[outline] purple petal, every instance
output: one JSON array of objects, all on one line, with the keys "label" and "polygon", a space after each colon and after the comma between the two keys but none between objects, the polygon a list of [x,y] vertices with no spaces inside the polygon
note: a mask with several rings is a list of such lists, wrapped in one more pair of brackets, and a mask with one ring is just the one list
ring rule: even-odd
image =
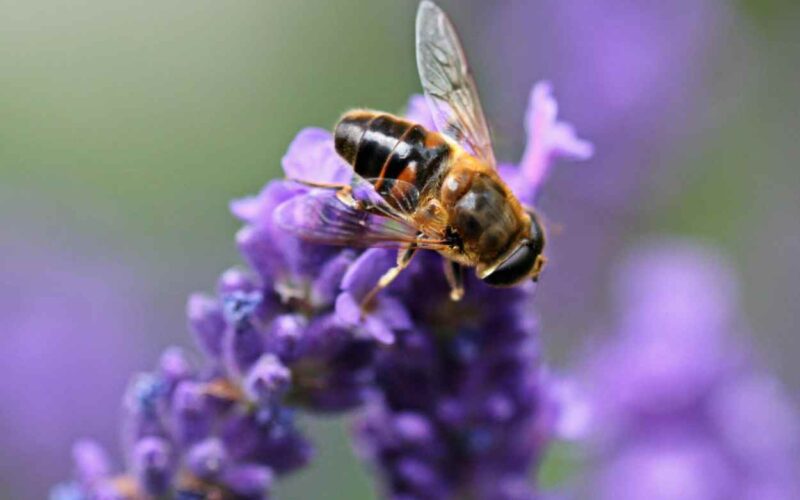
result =
[{"label": "purple petal", "polygon": [[384,318],[370,314],[366,316],[364,323],[364,329],[366,333],[380,343],[386,345],[391,345],[395,340],[395,336],[392,330],[383,319]]},{"label": "purple petal", "polygon": [[306,317],[300,314],[283,314],[276,317],[272,322],[266,337],[266,343],[265,347],[266,351],[273,353],[282,359],[288,361],[294,361],[302,352],[305,330],[308,324]]},{"label": "purple petal", "polygon": [[217,293],[221,296],[225,296],[230,294],[239,292],[249,294],[260,290],[255,277],[248,271],[237,267],[233,267],[228,269],[220,275],[217,284]]},{"label": "purple petal", "polygon": [[252,368],[246,376],[243,382],[243,388],[248,398],[252,401],[260,404],[267,405],[276,401],[287,389],[291,380],[291,373],[287,367],[273,354],[264,354]]},{"label": "purple petal", "polygon": [[733,271],[720,254],[707,247],[690,241],[654,239],[641,244],[628,255],[623,266],[619,267],[614,274],[617,278],[615,293],[619,310],[625,315],[623,329],[652,332],[661,331],[666,335],[684,338],[688,340],[699,337],[714,338],[719,331],[727,326],[733,317],[738,298],[738,285]]},{"label": "purple petal", "polygon": [[190,330],[194,332],[197,343],[207,354],[214,358],[218,358],[221,353],[222,339],[226,325],[220,303],[215,299],[204,294],[195,293],[190,296],[187,303],[187,316]]},{"label": "purple petal", "polygon": [[412,320],[403,302],[393,297],[381,297],[370,315],[381,318],[386,325],[393,330],[410,330],[414,325]]},{"label": "purple petal", "polygon": [[192,372],[192,368],[184,350],[176,345],[165,350],[162,354],[159,364],[159,371],[162,377],[170,384],[174,384],[190,376]]},{"label": "purple petal", "polygon": [[572,126],[566,123],[557,121],[558,106],[552,95],[551,85],[546,82],[539,82],[532,88],[526,117],[527,145],[519,166],[519,181],[522,185],[517,184],[522,198],[526,201],[530,202],[546,177],[555,159],[561,157],[576,160],[585,160],[593,156],[593,147],[591,143],[577,138]]},{"label": "purple petal", "polygon": [[213,416],[207,397],[204,384],[191,381],[184,381],[178,385],[173,395],[171,408],[174,425],[175,438],[180,444],[187,445],[198,441],[208,436],[211,431]]},{"label": "purple petal", "polygon": [[577,441],[587,437],[591,425],[592,413],[591,402],[580,386],[573,381],[556,380],[551,382],[549,389],[553,403],[556,416],[553,426],[553,431],[558,438],[564,440]]},{"label": "purple petal", "polygon": [[81,440],[74,445],[72,450],[73,460],[75,464],[77,477],[81,484],[91,487],[109,476],[111,467],[108,457],[104,449],[100,445],[93,441],[89,440]]},{"label": "purple petal", "polygon": [[[387,345],[393,343],[395,338],[393,331],[382,315],[376,314],[374,310],[364,313],[361,308],[361,304],[354,296],[346,292],[339,295],[336,302],[335,308],[337,317],[346,325],[355,327],[358,326],[361,333],[380,342]],[[382,298],[378,303],[378,307],[384,302],[386,298]]]},{"label": "purple petal", "polygon": [[395,415],[393,423],[395,431],[400,439],[404,442],[413,445],[421,445],[432,442],[434,438],[434,430],[430,421],[424,415],[410,412],[405,412]]},{"label": "purple petal", "polygon": [[137,442],[133,450],[132,467],[139,484],[145,492],[151,495],[159,495],[165,493],[170,486],[173,470],[171,445],[164,439],[153,437],[146,437]]},{"label": "purple petal", "polygon": [[730,379],[718,390],[710,404],[710,411],[712,422],[727,448],[744,463],[749,463],[753,469],[770,468],[792,456],[800,446],[800,412],[777,379],[765,375],[754,374]]},{"label": "purple petal", "polygon": [[445,485],[441,482],[443,479],[431,465],[415,459],[406,458],[399,461],[396,465],[396,473],[402,481],[411,485],[414,490],[421,493],[420,498],[444,498],[443,494],[447,489]]},{"label": "purple petal", "polygon": [[335,306],[336,314],[337,318],[344,324],[348,326],[354,326],[360,324],[362,321],[362,313],[360,303],[349,293],[342,293],[337,298]]},{"label": "purple petal", "polygon": [[233,215],[247,223],[262,227],[269,225],[271,220],[271,214],[277,206],[291,198],[308,190],[294,183],[283,181],[271,181],[255,196],[250,196],[234,200],[230,204],[230,209]]},{"label": "purple petal", "polygon": [[303,346],[302,350],[303,356],[310,357],[327,357],[334,353],[338,353],[343,348],[348,346],[353,337],[350,331],[337,316],[334,312],[333,314],[321,315],[311,322],[305,330],[303,336]]},{"label": "purple petal", "polygon": [[151,373],[140,373],[133,377],[127,388],[124,399],[124,409],[127,417],[130,421],[127,431],[131,433],[129,438],[135,440],[148,435],[163,435],[165,431],[163,423],[160,418],[160,413],[167,402],[166,398],[168,394],[167,386],[162,378]]},{"label": "purple petal", "polygon": [[213,480],[228,466],[228,456],[222,441],[216,438],[209,438],[191,447],[187,453],[186,464],[189,470],[198,477],[205,480]]},{"label": "purple petal", "polygon": [[396,251],[378,248],[373,248],[363,252],[349,268],[343,278],[341,283],[342,289],[352,295],[354,299],[359,301],[365,297],[373,287],[377,284],[381,277],[387,270],[396,265],[397,257]]},{"label": "purple petal", "polygon": [[258,420],[255,415],[237,415],[225,422],[221,432],[222,439],[231,458],[238,461],[253,461],[268,465],[278,473],[284,473],[302,466],[308,463],[313,453],[313,449],[303,436],[298,432],[292,423],[290,417],[286,417],[287,411],[282,411],[274,416],[269,422],[263,422]]},{"label": "purple petal", "polygon": [[332,259],[328,261],[320,271],[318,276],[314,281],[312,285],[311,298],[313,304],[318,307],[333,304],[340,290],[343,278],[355,259],[355,254],[351,251],[343,251]]},{"label": "purple petal", "polygon": [[416,94],[411,96],[408,102],[405,115],[408,119],[421,125],[431,131],[437,131],[430,108],[426,99],[423,95]]},{"label": "purple petal", "polygon": [[262,303],[263,295],[260,290],[250,292],[238,291],[228,293],[222,297],[222,302],[224,315],[226,322],[230,325],[238,326],[251,320]]},{"label": "purple petal", "polygon": [[223,471],[221,481],[236,494],[248,497],[264,498],[272,484],[273,480],[273,474],[270,468],[262,465],[254,464],[242,464],[228,467]]},{"label": "purple petal", "polygon": [[272,243],[270,233],[262,229],[257,228],[253,226],[245,226],[238,231],[235,236],[236,244],[239,251],[250,266],[263,278],[269,282],[273,281],[280,276],[282,271],[285,266],[285,259],[281,247]]},{"label": "purple petal", "polygon": [[702,443],[690,443],[646,445],[628,452],[607,466],[596,488],[594,498],[601,500],[673,500],[677,498],[685,500],[700,500],[736,497],[731,489],[734,483],[732,472],[713,448]]},{"label": "purple petal", "polygon": [[249,320],[242,323],[230,325],[226,330],[223,343],[223,360],[228,371],[236,377],[248,370],[258,359],[262,353],[264,348],[264,341],[260,332]]},{"label": "purple petal", "polygon": [[319,128],[305,128],[296,136],[282,160],[283,169],[287,178],[323,183],[348,184],[353,174],[353,170],[344,160],[339,157],[334,148],[333,138],[330,132]]}]

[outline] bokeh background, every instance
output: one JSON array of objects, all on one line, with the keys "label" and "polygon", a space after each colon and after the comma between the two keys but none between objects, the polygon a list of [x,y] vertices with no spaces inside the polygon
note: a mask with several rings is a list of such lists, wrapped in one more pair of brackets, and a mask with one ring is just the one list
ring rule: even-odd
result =
[{"label": "bokeh background", "polygon": [[[237,225],[226,209],[230,199],[254,192],[280,171],[280,158],[294,135],[305,125],[332,127],[340,113],[357,105],[399,112],[418,87],[413,48],[414,1],[327,0],[234,2],[168,0],[156,3],[46,0],[27,2],[0,1],[0,352],[3,368],[0,380],[0,492],[2,498],[43,498],[52,484],[70,475],[69,446],[77,438],[90,435],[116,450],[120,397],[130,373],[151,368],[164,346],[191,344],[183,323],[187,293],[211,288],[218,272],[239,261],[232,241]],[[553,230],[550,267],[539,291],[545,345],[552,366],[566,366],[608,312],[607,292],[616,261],[629,245],[652,235],[691,237],[713,245],[732,260],[744,286],[742,304],[759,358],[797,395],[800,383],[797,305],[800,301],[800,6],[791,0],[563,1],[441,1],[461,32],[476,75],[501,159],[516,160],[523,146],[522,120],[529,88],[538,79],[552,80],[562,116],[597,146],[594,161],[557,167],[541,203]],[[349,449],[343,420],[307,422],[317,439],[319,456],[313,467],[281,483],[281,498],[310,498],[353,499],[374,497],[369,480]]]}]

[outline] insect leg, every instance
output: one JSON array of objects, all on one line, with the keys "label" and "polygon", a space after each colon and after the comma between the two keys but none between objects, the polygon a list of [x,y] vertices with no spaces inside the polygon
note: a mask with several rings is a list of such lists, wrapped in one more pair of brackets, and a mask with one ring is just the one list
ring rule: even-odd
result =
[{"label": "insect leg", "polygon": [[355,199],[352,194],[353,190],[352,185],[337,183],[330,183],[311,181],[293,178],[287,178],[287,180],[301,184],[313,188],[328,189],[337,191],[336,196],[341,202],[351,208],[358,209],[364,209],[364,203]]},{"label": "insect leg", "polygon": [[383,274],[374,288],[367,293],[361,303],[361,311],[363,316],[379,292],[391,284],[392,281],[406,268],[417,249],[416,245],[412,245],[404,249],[401,249],[398,253],[397,264],[388,270]]},{"label": "insect leg", "polygon": [[353,190],[351,186],[348,185],[344,185],[337,189],[336,198],[341,202],[347,206],[354,209],[359,210],[365,209],[364,202],[356,200],[353,196]]},{"label": "insect leg", "polygon": [[336,190],[339,190],[349,186],[347,184],[319,182],[300,179],[294,178],[287,178],[286,180],[304,185],[309,187],[316,188]]},{"label": "insect leg", "polygon": [[445,276],[450,287],[450,299],[453,301],[458,301],[462,299],[464,294],[464,268],[458,263],[447,259],[443,259],[444,269]]}]

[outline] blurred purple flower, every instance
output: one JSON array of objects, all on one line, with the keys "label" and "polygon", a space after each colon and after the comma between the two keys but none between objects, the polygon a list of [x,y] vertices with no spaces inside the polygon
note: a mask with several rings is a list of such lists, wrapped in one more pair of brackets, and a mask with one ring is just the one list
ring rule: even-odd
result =
[{"label": "blurred purple flower", "polygon": [[[0,248],[0,352],[4,353],[3,376],[0,380],[0,397],[4,402],[0,411],[0,446],[5,451],[0,462],[0,489],[19,498],[40,498],[46,495],[47,485],[57,479],[68,463],[67,453],[73,441],[88,427],[106,440],[118,435],[113,420],[117,415],[117,402],[126,378],[147,355],[139,336],[152,316],[144,306],[144,283],[122,264],[88,257],[79,238],[71,237],[62,245],[24,234],[23,223],[9,219],[7,227],[20,229],[5,235]],[[56,239],[61,235],[48,233]]]},{"label": "blurred purple flower", "polygon": [[[295,411],[342,412],[369,403],[358,427],[359,450],[381,473],[387,494],[436,499],[468,490],[487,500],[531,498],[533,490],[526,477],[555,429],[553,402],[540,364],[535,321],[530,308],[533,283],[510,290],[492,289],[470,277],[466,297],[459,303],[452,303],[438,254],[420,255],[392,286],[375,297],[365,312],[359,305],[383,273],[397,261],[393,252],[383,249],[357,250],[313,244],[292,236],[278,226],[279,206],[294,208],[311,190],[291,178],[326,183],[348,182],[351,170],[334,152],[332,135],[317,128],[300,131],[282,161],[287,180],[270,181],[258,195],[233,202],[230,209],[246,223],[236,236],[239,248],[252,270],[231,269],[220,276],[215,296],[195,293],[187,303],[188,323],[206,360],[194,364],[180,349],[167,349],[155,371],[134,377],[125,398],[124,442],[129,470],[116,476],[96,445],[79,444],[76,449],[77,481],[53,490],[54,499],[103,497],[131,500],[146,496],[258,499],[267,497],[274,477],[303,467],[311,457],[311,447],[295,424]],[[529,203],[556,156],[588,158],[592,146],[576,138],[570,126],[556,121],[556,106],[547,84],[539,84],[532,93],[528,124],[531,144],[520,168],[503,167],[512,185]],[[412,112],[421,113],[418,97],[411,99]]]},{"label": "blurred purple flower", "polygon": [[737,284],[726,262],[712,251],[695,243],[674,242],[654,242],[638,251],[616,272],[619,277],[616,293],[620,318],[615,335],[602,345],[596,346],[586,362],[585,377],[594,414],[591,432],[595,444],[591,486],[594,499],[788,499],[800,496],[797,472],[800,468],[800,414],[777,380],[757,368],[741,335],[746,329],[737,310]]},{"label": "blurred purple flower", "polygon": [[[529,91],[529,83],[547,75],[557,88],[566,113],[598,150],[589,169],[562,169],[553,176],[539,204],[551,228],[563,226],[563,230],[550,230],[548,271],[550,278],[543,281],[538,305],[544,322],[551,325],[556,348],[565,348],[578,342],[577,333],[587,329],[600,317],[606,266],[619,253],[644,206],[650,207],[674,193],[662,188],[678,177],[676,155],[682,155],[708,123],[709,115],[719,112],[719,99],[711,99],[708,94],[715,81],[714,67],[708,63],[726,46],[732,4],[710,0],[641,1],[619,0],[562,0],[543,2],[474,2],[469,16],[486,20],[475,46],[484,53],[473,60],[482,66],[476,75],[489,83],[482,94],[496,126],[496,139],[502,151],[521,151],[523,137],[515,127],[522,114],[520,102]],[[580,307],[564,315],[563,305],[581,303]]]}]

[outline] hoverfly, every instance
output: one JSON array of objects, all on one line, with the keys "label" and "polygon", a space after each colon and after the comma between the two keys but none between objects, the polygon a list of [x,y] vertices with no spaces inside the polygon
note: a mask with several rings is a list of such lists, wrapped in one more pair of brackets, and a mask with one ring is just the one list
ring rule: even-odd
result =
[{"label": "hoverfly", "polygon": [[334,134],[335,150],[354,169],[353,181],[348,185],[329,185],[294,179],[311,186],[336,189],[335,196],[321,196],[319,191],[295,198],[280,207],[276,216],[280,226],[304,239],[319,243],[359,247],[386,247],[399,249],[397,265],[385,273],[365,300],[364,305],[400,273],[419,249],[434,250],[444,256],[446,277],[451,287],[451,299],[458,300],[463,294],[463,272],[465,267],[474,267],[477,277],[492,286],[512,286],[526,279],[537,280],[545,261],[542,254],[545,241],[544,231],[534,210],[524,208],[498,174],[488,128],[466,59],[453,25],[443,11],[431,1],[425,0],[419,6],[416,21],[416,53],[419,76],[438,131],[427,130],[421,125],[390,114],[368,110],[354,110],[346,113],[335,126]]}]

